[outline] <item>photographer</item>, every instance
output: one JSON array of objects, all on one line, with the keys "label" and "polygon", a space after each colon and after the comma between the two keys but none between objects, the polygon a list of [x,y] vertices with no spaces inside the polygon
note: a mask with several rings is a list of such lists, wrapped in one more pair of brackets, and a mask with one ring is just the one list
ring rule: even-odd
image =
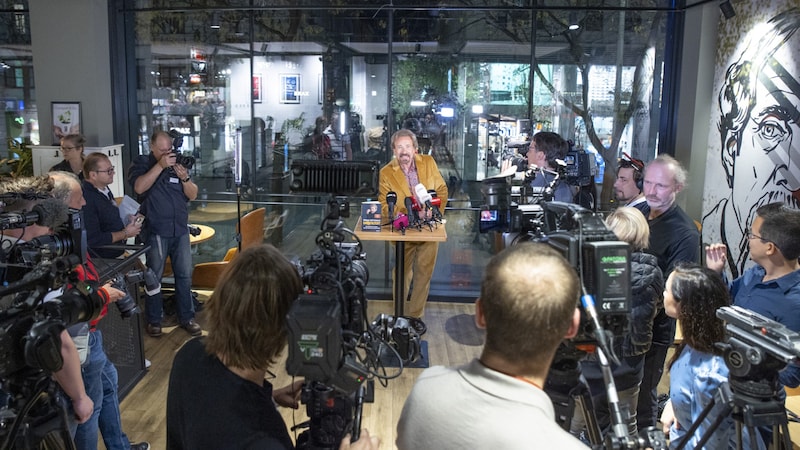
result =
[{"label": "photographer", "polygon": [[[146,263],[159,279],[162,277],[166,258],[170,257],[175,280],[175,292],[178,324],[193,336],[201,335],[202,329],[194,320],[195,313],[191,290],[192,263],[188,230],[188,202],[195,199],[198,193],[198,186],[193,182],[187,168],[175,162],[177,154],[173,150],[173,139],[167,132],[159,131],[154,133],[151,139],[151,154],[138,156],[133,162],[129,172],[129,182],[138,196],[141,204],[141,212],[147,219],[142,233],[144,243],[150,246],[147,252]],[[159,292],[154,295],[146,295],[146,306],[147,332],[152,337],[158,337],[162,335],[163,294]]]},{"label": "photographer", "polygon": [[[265,378],[269,369],[287,345],[286,317],[290,307],[302,290],[302,283],[295,267],[273,246],[264,245],[244,250],[225,270],[213,294],[206,304],[208,336],[189,340],[176,354],[170,376],[167,403],[167,450],[210,448],[253,448],[292,449],[293,445],[284,422],[275,405],[297,408],[302,382],[298,381],[276,391]],[[363,430],[361,439],[350,445],[348,436],[342,441],[340,449],[377,449],[380,441]]]},{"label": "photographer", "polygon": [[98,256],[102,258],[116,258],[125,251],[121,249],[106,249],[101,247],[111,244],[124,241],[139,234],[141,230],[141,223],[137,223],[133,217],[127,225],[123,224],[114,196],[108,186],[114,182],[115,169],[107,155],[98,152],[88,155],[84,161],[83,170],[84,180],[82,184],[83,194],[86,204],[82,209],[87,233],[87,243],[92,255]]},{"label": "photographer", "polygon": [[404,406],[397,428],[397,445],[399,449],[521,449],[548,448],[586,450],[585,446],[556,424],[551,400],[542,388],[557,348],[563,339],[575,337],[581,315],[576,307],[580,286],[575,269],[550,246],[537,243],[523,243],[505,249],[488,263],[475,309],[475,325],[486,330],[485,346],[479,359],[458,368],[430,367],[419,376]]},{"label": "photographer", "polygon": [[[88,323],[88,327],[79,325],[73,326],[68,330],[74,339],[76,334],[88,331],[85,361],[81,361],[81,376],[87,393],[94,405],[92,414],[87,422],[79,424],[75,435],[76,448],[80,450],[97,450],[98,431],[100,431],[107,450],[149,450],[149,443],[145,442],[131,444],[127,436],[122,430],[118,392],[118,373],[116,368],[108,358],[104,350],[102,333],[96,328],[98,323],[107,313],[107,304],[119,300],[125,296],[124,292],[107,284],[99,292],[107,298],[106,304],[98,317]],[[77,177],[67,172],[51,172],[50,177],[54,183],[53,197],[61,200],[71,209],[78,210],[86,206],[82,188]],[[79,280],[98,280],[99,276],[88,254],[87,264],[75,268]]]}]

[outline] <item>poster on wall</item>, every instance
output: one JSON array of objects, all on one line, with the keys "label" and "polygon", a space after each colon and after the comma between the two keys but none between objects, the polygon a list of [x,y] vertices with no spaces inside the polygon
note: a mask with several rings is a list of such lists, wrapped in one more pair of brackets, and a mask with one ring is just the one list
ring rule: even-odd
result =
[{"label": "poster on wall", "polygon": [[286,104],[296,104],[300,103],[300,97],[297,92],[300,91],[300,74],[281,74],[281,84],[282,88],[280,102]]},{"label": "poster on wall", "polygon": [[261,74],[254,74],[252,78],[252,87],[253,91],[252,96],[254,103],[262,103],[262,83],[263,79]]},{"label": "poster on wall", "polygon": [[800,207],[800,144],[793,141],[794,136],[800,136],[800,125],[797,120],[800,101],[800,69],[796,57],[800,49],[800,11],[793,0],[779,0],[771,2],[736,2],[736,15],[726,20],[721,17],[712,99],[711,119],[705,180],[702,229],[704,243],[722,242],[727,245],[728,266],[734,278],[751,266],[749,230],[759,207],[772,203],[779,203],[794,209]]},{"label": "poster on wall", "polygon": [[80,102],[51,102],[53,129],[53,141],[54,145],[58,145],[62,137],[72,134],[81,134],[81,111]]}]

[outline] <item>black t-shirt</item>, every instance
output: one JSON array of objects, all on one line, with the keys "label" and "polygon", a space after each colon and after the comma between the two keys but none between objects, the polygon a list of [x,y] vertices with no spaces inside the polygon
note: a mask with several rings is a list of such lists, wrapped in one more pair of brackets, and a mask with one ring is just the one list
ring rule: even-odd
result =
[{"label": "black t-shirt", "polygon": [[175,450],[182,449],[255,449],[284,450],[293,448],[285,423],[273,403],[271,384],[265,381],[263,386],[259,386],[238,376],[226,368],[219,359],[205,352],[203,337],[189,340],[176,354],[170,376],[167,403],[167,449]]}]

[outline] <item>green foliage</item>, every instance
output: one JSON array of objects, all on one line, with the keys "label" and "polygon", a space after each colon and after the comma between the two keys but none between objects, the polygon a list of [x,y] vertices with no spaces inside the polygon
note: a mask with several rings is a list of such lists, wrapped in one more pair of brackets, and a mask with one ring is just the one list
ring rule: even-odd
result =
[{"label": "green foliage", "polygon": [[13,139],[9,138],[8,141],[9,157],[0,160],[0,178],[4,178],[9,177],[13,178],[33,175],[32,154],[32,147],[27,143],[19,143]]},{"label": "green foliage", "polygon": [[396,62],[392,90],[392,107],[397,113],[397,117],[402,117],[412,109],[409,102],[415,100],[431,101],[431,96],[447,93],[448,85],[448,70],[456,68],[456,62],[454,58],[448,56],[430,55],[420,55]]}]

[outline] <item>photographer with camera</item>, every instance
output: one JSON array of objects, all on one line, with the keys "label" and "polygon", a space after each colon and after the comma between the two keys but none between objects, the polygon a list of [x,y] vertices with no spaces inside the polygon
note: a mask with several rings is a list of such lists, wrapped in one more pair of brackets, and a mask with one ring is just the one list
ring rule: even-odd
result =
[{"label": "photographer with camera", "polygon": [[[78,425],[75,435],[75,443],[78,450],[97,450],[98,431],[100,431],[107,450],[147,450],[151,446],[146,442],[131,444],[127,436],[122,430],[118,392],[118,373],[116,368],[108,358],[104,350],[102,333],[96,328],[98,323],[107,313],[107,304],[125,298],[125,292],[110,285],[109,282],[99,292],[105,292],[108,299],[99,316],[88,323],[88,333],[85,361],[81,361],[81,373],[86,392],[94,404],[93,413],[86,422]],[[54,182],[54,197],[62,200],[70,209],[79,210],[86,206],[81,185],[77,177],[67,172],[51,172],[50,176]],[[88,254],[86,264],[77,266],[76,271],[80,280],[99,280],[99,275]],[[74,339],[84,333],[87,327],[76,324],[68,330]]]},{"label": "photographer with camera", "polygon": [[[150,155],[140,155],[133,162],[129,172],[129,182],[138,196],[142,206],[140,211],[147,218],[142,234],[144,243],[150,246],[146,258],[147,265],[156,275],[158,279],[162,278],[166,258],[170,257],[175,280],[175,292],[178,324],[193,336],[201,335],[202,329],[194,318],[195,313],[191,290],[192,263],[188,227],[188,202],[195,199],[198,194],[198,187],[191,179],[188,169],[177,162],[177,148],[173,148],[173,138],[166,131],[156,131],[150,140],[151,150]],[[153,295],[146,295],[146,307],[147,333],[152,337],[158,337],[162,335],[163,294],[159,292]]]},{"label": "photographer with camera", "polygon": [[482,355],[468,364],[457,368],[430,367],[419,376],[404,406],[397,428],[397,445],[400,450],[425,448],[448,449],[479,448],[518,449],[551,448],[585,450],[585,445],[565,431],[555,422],[553,404],[542,388],[557,348],[563,339],[574,337],[578,331],[580,312],[576,307],[580,292],[580,284],[575,270],[556,250],[544,244],[527,242],[506,248],[488,263],[475,309],[475,325],[486,330],[486,339]]},{"label": "photographer with camera", "polygon": [[101,247],[118,242],[124,242],[130,237],[139,235],[141,228],[141,222],[132,217],[127,225],[123,224],[115,198],[108,186],[114,182],[115,169],[107,155],[98,152],[88,155],[84,161],[83,170],[84,180],[82,184],[83,194],[86,204],[83,208],[84,223],[87,233],[87,244],[90,250],[91,254],[103,258],[117,258],[125,251],[121,249],[107,249]]},{"label": "photographer with camera", "polygon": [[[293,449],[292,441],[276,406],[297,408],[303,381],[275,390],[265,377],[287,343],[287,313],[303,288],[297,269],[272,245],[263,245],[245,250],[225,269],[213,294],[206,304],[208,335],[188,341],[176,354],[170,376],[167,401],[167,450],[211,448],[252,448]],[[351,445],[348,436],[341,442],[340,449],[377,449],[380,441],[363,430],[360,439]]]}]

